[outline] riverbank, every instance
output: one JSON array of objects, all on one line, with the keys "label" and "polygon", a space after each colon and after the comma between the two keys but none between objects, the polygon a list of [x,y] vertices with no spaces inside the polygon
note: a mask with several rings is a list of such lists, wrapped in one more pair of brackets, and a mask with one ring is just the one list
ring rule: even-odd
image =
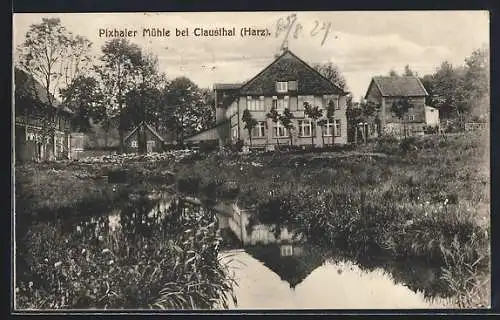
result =
[{"label": "riverbank", "polygon": [[[225,153],[200,154],[184,151],[182,156],[168,155],[154,155],[146,157],[123,156],[119,159],[111,157],[74,162],[43,164],[16,168],[16,181],[17,217],[35,214],[54,218],[53,211],[62,215],[78,212],[78,208],[94,205],[90,211],[98,215],[124,199],[131,193],[146,192],[172,183],[172,172],[179,191],[214,201],[225,199],[235,200],[241,207],[256,209],[255,221],[280,226],[290,226],[306,235],[310,243],[336,251],[330,255],[341,255],[368,268],[382,266],[381,260],[415,261],[429,265],[440,270],[436,280],[428,284],[418,281],[406,284],[414,291],[424,291],[429,296],[442,295],[454,297],[457,307],[489,306],[489,152],[484,145],[485,137],[478,134],[449,136],[433,136],[402,142],[382,141],[364,146],[356,151],[233,154]],[[124,170],[131,182],[120,185],[108,184],[104,178],[110,170]]]}]

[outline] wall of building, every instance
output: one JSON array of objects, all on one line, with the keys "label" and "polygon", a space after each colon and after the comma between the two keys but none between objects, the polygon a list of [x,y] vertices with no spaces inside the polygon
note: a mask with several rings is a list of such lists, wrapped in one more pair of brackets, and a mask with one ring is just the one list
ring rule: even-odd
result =
[{"label": "wall of building", "polygon": [[[150,141],[154,141],[154,145],[152,148],[152,152],[159,152],[163,151],[163,145],[162,141],[157,138],[151,131],[146,129],[144,131],[146,135],[146,139],[147,143],[150,143]],[[137,143],[138,136],[138,131],[137,129],[125,142],[125,151],[128,153],[137,153],[138,151],[138,147],[133,146],[133,144]]]},{"label": "wall of building", "polygon": [[436,109],[429,106],[425,106],[425,121],[426,125],[431,126],[438,126],[440,122],[439,119],[439,110]]},{"label": "wall of building", "polygon": [[[330,137],[326,136],[322,137],[322,129],[313,125],[313,136],[312,141],[310,136],[303,137],[299,136],[299,120],[307,120],[303,110],[303,105],[299,104],[300,98],[291,96],[289,99],[289,108],[292,112],[294,116],[293,123],[295,128],[292,132],[292,138],[290,143],[290,137],[283,137],[277,138],[273,135],[275,123],[265,115],[272,109],[273,97],[264,97],[264,111],[251,111],[252,116],[259,122],[265,122],[265,137],[252,137],[252,146],[257,147],[264,147],[268,145],[287,145],[291,144],[300,146],[311,145],[313,140],[315,146],[323,146],[323,143],[329,145],[333,143],[338,144],[347,144],[347,128],[346,105],[347,101],[345,96],[327,95],[329,96],[319,96],[315,97],[315,101],[320,102],[325,116],[326,114],[326,105],[329,100],[335,100],[340,107],[335,113],[335,119],[340,120],[340,136]],[[239,125],[239,137],[246,142],[244,143],[250,146],[250,139],[249,132],[244,127],[245,125],[242,120],[243,111],[247,108],[247,97],[244,96],[239,98],[238,106],[239,108],[239,123],[234,117],[231,122],[233,127]]]}]

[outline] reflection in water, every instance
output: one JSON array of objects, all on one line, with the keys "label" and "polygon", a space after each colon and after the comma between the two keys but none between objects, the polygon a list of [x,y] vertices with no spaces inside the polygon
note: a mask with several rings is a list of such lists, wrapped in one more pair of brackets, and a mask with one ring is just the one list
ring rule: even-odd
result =
[{"label": "reflection in water", "polygon": [[[443,304],[432,304],[424,299],[423,294],[414,292],[420,289],[432,289],[439,284],[435,271],[424,265],[420,266],[387,262],[383,269],[388,270],[400,282],[396,285],[392,276],[377,268],[380,264],[362,263],[369,271],[361,270],[358,265],[345,262],[333,263],[329,252],[304,243],[283,243],[281,244],[253,245],[237,252],[232,265],[238,285],[235,289],[238,300],[238,308],[283,308],[287,309],[314,308],[422,308],[439,307]],[[206,210],[202,205],[186,201],[168,192],[164,192],[146,196],[131,197],[128,202],[118,204],[106,215],[87,217],[74,217],[60,222],[63,231],[84,233],[85,237],[98,239],[99,235],[117,232],[123,233],[128,241],[134,242],[138,235],[151,235],[154,230],[164,230],[170,227],[163,224],[169,219],[164,219],[166,214],[184,214],[194,220]],[[241,247],[241,243],[235,235],[227,229],[227,223],[223,223],[223,215],[217,214],[223,239],[222,249],[232,249]]]},{"label": "reflection in water", "polygon": [[[237,309],[350,309],[417,308],[442,308],[446,306],[444,301],[429,302],[424,298],[423,294],[414,292],[400,284],[395,284],[392,278],[386,273],[380,269],[370,272],[363,271],[355,264],[348,262],[342,262],[334,263],[326,262],[314,267],[317,260],[310,266],[311,272],[292,289],[289,283],[267,267],[263,263],[244,251],[238,251],[231,262],[233,274],[238,284],[235,290],[239,305],[231,305],[230,308]],[[308,272],[302,272],[302,277]]]}]

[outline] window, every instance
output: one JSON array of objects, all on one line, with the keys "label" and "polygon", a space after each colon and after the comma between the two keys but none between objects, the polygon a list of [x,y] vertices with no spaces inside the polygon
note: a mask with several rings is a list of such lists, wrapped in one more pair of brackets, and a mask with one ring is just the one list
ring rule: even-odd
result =
[{"label": "window", "polygon": [[333,123],[328,120],[326,124],[324,125],[325,131],[324,136],[333,136],[333,130],[334,128]]},{"label": "window", "polygon": [[277,110],[281,110],[281,111],[285,109],[285,108],[289,108],[289,97],[287,96],[283,97],[285,98],[279,99],[277,101]]},{"label": "window", "polygon": [[137,148],[138,146],[137,140],[132,140],[131,143],[131,147],[133,148]]},{"label": "window", "polygon": [[293,249],[292,245],[282,245],[280,249],[281,256],[292,256],[293,254]]},{"label": "window", "polygon": [[275,138],[288,137],[288,133],[286,129],[281,123],[276,123],[273,129],[273,134]]},{"label": "window", "polygon": [[415,115],[408,115],[408,120],[411,121],[415,121]]},{"label": "window", "polygon": [[315,97],[314,98],[314,102],[313,106],[316,106],[320,108],[321,109],[323,109],[323,101],[322,97],[318,96],[317,96]]},{"label": "window", "polygon": [[150,147],[154,148],[155,146],[155,142],[154,140],[151,140],[147,141],[148,148],[149,147]]},{"label": "window", "polygon": [[280,93],[287,92],[288,90],[288,82],[286,81],[280,81],[276,82],[276,91]]},{"label": "window", "polygon": [[302,137],[311,137],[312,133],[312,124],[310,120],[300,120],[299,123],[299,136]]},{"label": "window", "polygon": [[298,90],[297,81],[288,81],[288,91],[296,91]]},{"label": "window", "polygon": [[247,109],[250,111],[264,111],[264,96],[259,96],[261,97],[254,97],[256,98],[251,97],[247,97]]},{"label": "window", "polygon": [[335,120],[335,136],[337,137],[341,136],[341,121],[339,120]]},{"label": "window", "polygon": [[259,138],[265,137],[265,122],[258,122],[256,126],[253,128],[252,133],[252,137]]}]

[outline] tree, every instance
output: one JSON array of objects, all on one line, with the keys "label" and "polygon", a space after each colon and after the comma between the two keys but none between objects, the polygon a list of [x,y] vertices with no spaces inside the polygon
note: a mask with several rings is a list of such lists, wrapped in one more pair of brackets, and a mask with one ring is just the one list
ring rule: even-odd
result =
[{"label": "tree", "polygon": [[437,108],[439,108],[440,112],[445,114],[450,111],[454,110],[458,118],[460,119],[466,110],[466,104],[464,104],[462,87],[463,75],[464,71],[463,68],[454,68],[451,64],[446,61],[444,61],[434,75],[432,79],[433,86],[433,99]]},{"label": "tree", "polygon": [[316,70],[326,78],[343,90],[347,90],[346,82],[345,78],[338,67],[334,64],[330,62],[328,63],[320,64],[316,64],[312,67]]},{"label": "tree", "polygon": [[66,103],[75,113],[73,120],[73,127],[80,132],[88,132],[91,128],[91,121],[95,123],[101,122],[105,117],[105,111],[104,96],[101,90],[98,81],[93,77],[82,75],[80,75],[71,82],[68,87],[60,90],[60,93]]},{"label": "tree", "polygon": [[288,132],[290,140],[290,145],[294,145],[293,144],[292,130],[294,129],[294,125],[292,120],[294,119],[294,116],[292,112],[287,108],[285,108],[283,112],[284,113],[279,116],[279,119],[283,126]]},{"label": "tree", "polygon": [[245,124],[244,128],[247,129],[249,135],[250,145],[251,147],[252,145],[252,131],[256,126],[258,122],[257,121],[252,115],[248,109],[245,109],[242,116],[242,120]]},{"label": "tree", "polygon": [[[315,125],[317,125],[318,119],[320,119],[323,115],[323,113],[319,106],[314,106],[308,103],[309,102],[304,102],[304,114],[311,119],[311,144],[314,148],[314,139]],[[323,131],[322,134],[323,143],[324,145]]]},{"label": "tree", "polygon": [[414,73],[410,68],[408,64],[406,66],[405,64],[403,76],[414,76]]},{"label": "tree", "polygon": [[326,116],[327,122],[329,122],[334,125],[334,128],[332,134],[332,146],[334,145],[335,135],[335,103],[332,101],[334,100],[329,100],[328,105],[327,103]]},{"label": "tree", "polygon": [[485,116],[489,113],[489,51],[487,48],[481,48],[473,51],[470,57],[465,58],[465,67],[464,78],[462,83],[463,97],[464,101],[471,116],[475,118],[481,118]]},{"label": "tree", "polygon": [[408,136],[407,135],[406,126],[406,118],[405,116],[409,110],[409,109],[413,107],[408,98],[405,97],[398,100],[393,103],[391,107],[391,112],[398,118],[403,122],[404,133],[404,137]]},{"label": "tree", "polygon": [[203,97],[198,86],[186,77],[179,77],[170,82],[166,89],[165,96],[167,106],[166,110],[169,114],[167,118],[168,123],[172,124],[176,127],[177,138],[181,145],[184,143],[184,137],[199,132],[203,126],[203,120],[205,116],[205,112],[206,108],[199,108],[204,105]]},{"label": "tree", "polygon": [[126,126],[125,119],[124,105],[126,94],[135,87],[134,83],[137,81],[138,69],[142,62],[142,53],[140,48],[136,45],[131,43],[126,39],[113,39],[103,44],[101,57],[102,65],[96,68],[97,71],[106,88],[108,89],[107,93],[110,97],[109,101],[111,102],[110,106],[113,113],[117,113],[119,118],[119,123],[118,127],[119,135],[120,152],[124,153],[124,131]]},{"label": "tree", "polygon": [[[272,121],[275,125],[276,126],[280,121],[280,116],[278,112],[277,111],[276,107],[273,106],[269,112],[266,115],[267,118],[272,120]],[[278,148],[279,148],[279,144],[278,131],[276,134],[276,140]]]},{"label": "tree", "polygon": [[[54,136],[56,123],[51,119],[59,117],[60,105],[57,100],[58,90],[71,83],[75,78],[84,73],[90,61],[88,53],[92,43],[85,38],[79,36],[75,36],[62,25],[60,19],[56,18],[43,18],[41,23],[37,24],[32,24],[26,34],[24,42],[17,49],[17,63],[21,69],[34,79],[31,83],[35,87],[35,81],[42,85],[50,110],[41,113],[42,119],[42,129],[41,134],[43,139],[48,136]],[[39,94],[38,90],[33,87],[32,93]],[[39,103],[43,100],[39,97],[35,97]]]},{"label": "tree", "polygon": [[431,75],[424,75],[420,80],[421,82],[428,94],[425,99],[425,104],[431,106],[435,107],[435,102],[433,98],[434,96],[434,90],[433,86],[434,86],[433,80],[433,76]]},{"label": "tree", "polygon": [[399,76],[395,70],[391,69],[389,72],[389,76],[394,77],[395,77]]}]

